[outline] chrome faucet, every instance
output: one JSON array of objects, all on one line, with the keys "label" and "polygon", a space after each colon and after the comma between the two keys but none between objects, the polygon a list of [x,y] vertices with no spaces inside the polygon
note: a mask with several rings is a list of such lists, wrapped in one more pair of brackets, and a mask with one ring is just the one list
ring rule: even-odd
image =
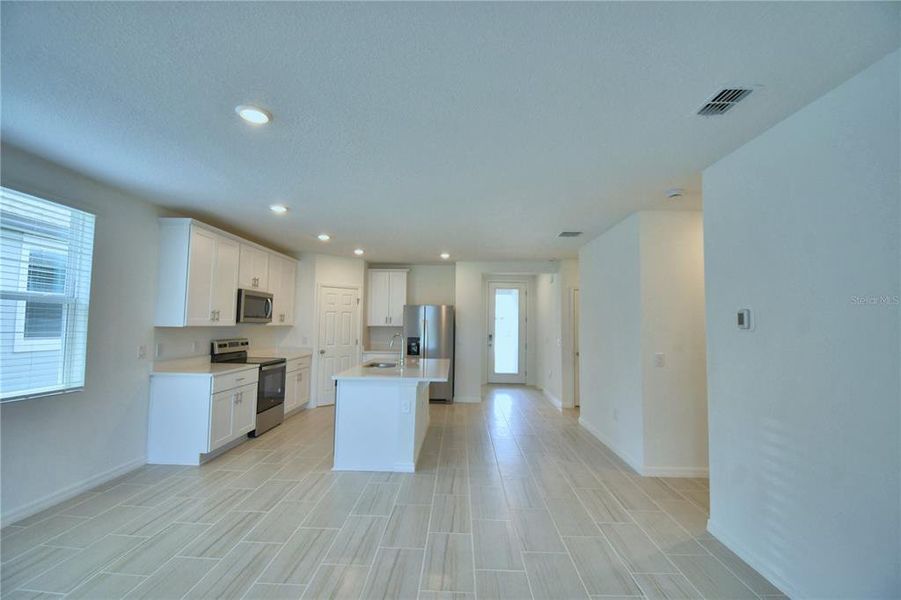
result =
[{"label": "chrome faucet", "polygon": [[403,335],[399,333],[395,333],[391,338],[389,342],[389,350],[393,350],[394,344],[396,338],[400,338],[403,339]]}]

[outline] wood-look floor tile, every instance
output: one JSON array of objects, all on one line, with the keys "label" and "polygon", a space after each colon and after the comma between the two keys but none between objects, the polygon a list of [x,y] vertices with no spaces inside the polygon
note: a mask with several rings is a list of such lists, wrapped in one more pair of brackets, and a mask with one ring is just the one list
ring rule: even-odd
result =
[{"label": "wood-look floor tile", "polygon": [[475,600],[475,595],[470,593],[462,592],[436,591],[420,591],[418,598],[418,600]]},{"label": "wood-look floor tile", "polygon": [[537,600],[553,600],[588,599],[587,593],[569,555],[565,554],[535,553],[524,552],[523,556],[526,571],[532,592],[533,597]]},{"label": "wood-look floor tile", "polygon": [[396,505],[388,522],[381,544],[386,547],[398,547],[419,548],[425,546],[428,529],[431,507],[419,505]]},{"label": "wood-look floor tile", "polygon": [[347,565],[333,565],[323,564],[317,570],[313,579],[306,589],[303,598],[310,600],[355,600],[359,598],[363,590],[370,567]]},{"label": "wood-look floor tile", "polygon": [[629,515],[616,498],[608,491],[604,489],[577,489],[576,493],[589,513],[596,522],[601,523],[621,522],[626,523],[631,522]]},{"label": "wood-look floor tile", "polygon": [[[46,519],[51,516],[62,514],[68,509],[97,496],[99,492],[93,491],[87,491],[32,515],[15,522],[13,525],[17,527],[28,527]],[[9,528],[7,527],[0,533],[0,537],[5,537]]]},{"label": "wood-look floor tile", "polygon": [[155,535],[173,523],[197,504],[197,500],[183,497],[172,497],[155,507],[148,509],[142,514],[121,526],[121,527],[113,532],[122,535],[130,535],[146,537]]},{"label": "wood-look floor tile", "polygon": [[352,512],[355,515],[385,516],[386,517],[390,516],[397,495],[400,488],[400,483],[382,482],[374,483],[370,481],[363,490]]},{"label": "wood-look floor tile", "polygon": [[636,574],[635,579],[648,600],[692,600],[698,598],[698,593],[685,577],[680,574]]},{"label": "wood-look floor tile", "polygon": [[420,577],[424,556],[424,551],[420,549],[390,548],[380,548],[361,597],[368,599],[393,599],[416,598],[418,591]]},{"label": "wood-look floor tile", "polygon": [[84,548],[102,538],[108,534],[114,532],[131,521],[139,517],[148,511],[147,507],[127,506],[121,505],[112,508],[101,514],[79,524],[75,527],[45,542],[50,545]]},{"label": "wood-look floor tile", "polygon": [[661,511],[629,511],[629,513],[636,522],[665,554],[677,554],[704,555],[709,554],[689,533],[667,514]]},{"label": "wood-look floor tile", "polygon": [[350,515],[347,519],[337,536],[329,552],[326,556],[325,561],[334,564],[343,564],[366,565],[371,564],[388,520],[387,517]]},{"label": "wood-look floor tile", "polygon": [[122,598],[129,592],[144,581],[145,577],[130,575],[107,573],[99,573],[80,585],[65,597],[69,600],[118,600]]},{"label": "wood-look floor tile", "polygon": [[147,540],[130,552],[106,568],[106,570],[115,573],[144,576],[149,576],[209,527],[205,524],[173,524],[162,532]]},{"label": "wood-look floor tile", "polygon": [[505,495],[502,487],[473,486],[471,492],[471,506],[473,518],[494,519],[510,519],[510,514]]},{"label": "wood-look floor tile", "polygon": [[79,504],[70,507],[59,513],[71,516],[94,517],[118,505],[142,492],[146,492],[151,487],[142,485],[121,484],[88,499]]},{"label": "wood-look floor tile", "polygon": [[658,500],[657,504],[668,514],[692,535],[695,536],[706,533],[707,516],[703,511],[687,500]]},{"label": "wood-look floor tile", "polygon": [[26,582],[23,587],[35,590],[57,593],[68,593],[112,561],[135,547],[142,542],[144,538],[139,538],[111,535],[107,535],[63,562],[55,566],[45,573],[30,581]]},{"label": "wood-look floor tile", "polygon": [[400,489],[395,503],[402,504],[431,504],[437,478],[436,474],[424,474],[416,473],[404,481]]},{"label": "wood-look floor tile", "polygon": [[40,545],[12,560],[4,562],[0,566],[0,591],[17,589],[21,584],[38,576],[78,553],[79,550],[72,548],[61,548]]},{"label": "wood-look floor tile", "polygon": [[235,506],[234,510],[243,511],[269,511],[298,483],[293,481],[269,480],[256,489],[246,497],[242,502]]},{"label": "wood-look floor tile", "polygon": [[522,600],[532,598],[528,580],[525,572],[497,571],[486,571],[480,570],[476,572],[477,594],[479,600]]},{"label": "wood-look floor tile", "polygon": [[181,598],[217,564],[217,560],[176,557],[170,560],[157,571],[126,596],[127,600],[155,600],[177,598]]},{"label": "wood-look floor tile", "polygon": [[190,508],[178,518],[178,522],[199,523],[206,523],[211,524],[217,522],[229,512],[249,494],[250,490],[223,490],[220,494],[211,497],[199,499],[194,506]]},{"label": "wood-look floor tile", "polygon": [[300,528],[287,541],[261,576],[259,580],[267,583],[305,585],[311,581],[318,565],[323,561],[339,530],[331,529],[310,529]]},{"label": "wood-look floor tile", "polygon": [[565,548],[548,511],[544,509],[521,509],[511,511],[512,520],[523,550],[534,552],[565,552]]},{"label": "wood-look floor tile", "polygon": [[699,556],[675,555],[670,558],[687,579],[705,598],[712,599],[727,598],[733,600],[750,599],[757,598],[756,594],[736,577],[713,556]]},{"label": "wood-look floor tile", "polygon": [[428,537],[421,586],[423,590],[474,592],[474,578],[472,544],[472,534],[430,533]]},{"label": "wood-look floor tile", "polygon": [[180,556],[200,558],[223,558],[263,517],[262,513],[233,511],[229,513],[218,522],[207,529],[186,547],[179,552]]},{"label": "wood-look floor tile", "polygon": [[746,585],[759,595],[780,595],[781,591],[759,574],[751,567],[716,539],[705,539],[700,541],[701,545],[728,568]]},{"label": "wood-look floor tile", "polygon": [[633,573],[673,573],[677,572],[674,566],[643,531],[636,524],[602,524],[601,528],[608,540],[625,562],[628,569]]},{"label": "wood-look floor tile", "polygon": [[504,479],[503,486],[508,506],[513,509],[540,509],[545,508],[545,502],[540,492],[531,479]]},{"label": "wood-look floor tile", "polygon": [[12,559],[61,534],[87,521],[85,517],[73,517],[61,515],[55,515],[19,531],[15,531],[3,537],[0,544],[0,558],[5,562]]},{"label": "wood-look floor tile", "polygon": [[549,503],[548,508],[550,514],[559,531],[562,536],[596,536],[601,534],[592,518],[576,498],[571,501],[561,501]]},{"label": "wood-look floor tile", "polygon": [[325,494],[338,478],[337,473],[329,472],[314,472],[306,475],[295,488],[288,492],[285,499],[290,501],[307,502],[318,502]]},{"label": "wood-look floor tile", "polygon": [[435,495],[431,516],[429,531],[434,532],[457,533],[471,533],[470,501],[468,496],[439,495]]},{"label": "wood-look floor tile", "polygon": [[524,569],[521,557],[521,546],[511,522],[507,521],[483,520],[473,520],[473,526],[474,560],[476,569],[499,570],[520,570]]},{"label": "wood-look floor tile", "polygon": [[190,592],[191,598],[216,600],[227,598],[241,598],[245,592],[249,589],[279,550],[279,545],[245,542],[241,542],[219,561]]},{"label": "wood-look floor tile", "polygon": [[640,592],[632,577],[613,548],[605,538],[600,537],[568,537],[563,539],[589,593],[593,595],[639,595]]},{"label": "wood-look floor tile", "polygon": [[340,528],[351,512],[356,503],[360,492],[351,493],[344,491],[329,490],[320,500],[302,523],[302,527],[321,528]]},{"label": "wood-look floor tile", "polygon": [[435,492],[436,494],[467,495],[469,492],[469,483],[466,469],[456,468],[439,468]]},{"label": "wood-look floor tile", "polygon": [[283,500],[267,513],[245,537],[243,541],[249,541],[271,543],[284,543],[302,523],[315,506],[314,503],[293,502]]},{"label": "wood-look floor tile", "polygon": [[278,584],[256,583],[250,589],[243,597],[242,600],[299,600],[305,590],[305,586],[285,584]]}]

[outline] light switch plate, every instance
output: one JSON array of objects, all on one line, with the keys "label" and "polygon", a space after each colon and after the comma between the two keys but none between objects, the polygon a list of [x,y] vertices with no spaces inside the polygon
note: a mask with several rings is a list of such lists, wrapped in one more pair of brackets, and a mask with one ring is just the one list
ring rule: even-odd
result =
[{"label": "light switch plate", "polygon": [[665,367],[665,353],[654,353],[654,367]]}]

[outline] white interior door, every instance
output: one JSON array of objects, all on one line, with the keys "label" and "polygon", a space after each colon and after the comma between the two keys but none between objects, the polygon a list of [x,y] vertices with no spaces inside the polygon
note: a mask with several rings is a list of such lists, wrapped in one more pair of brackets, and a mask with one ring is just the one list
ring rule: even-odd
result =
[{"label": "white interior door", "polygon": [[359,308],[357,300],[359,293],[356,289],[333,287],[320,287],[318,350],[319,355],[318,391],[317,405],[335,404],[335,383],[331,376],[355,365],[357,361]]},{"label": "white interior door", "polygon": [[524,283],[490,282],[489,287],[488,376],[489,383],[526,383],[526,311],[527,287]]},{"label": "white interior door", "polygon": [[573,330],[572,334],[573,344],[573,352],[574,402],[574,406],[580,406],[580,349],[579,334],[580,312],[580,298],[579,289],[577,288],[572,290],[572,320]]}]

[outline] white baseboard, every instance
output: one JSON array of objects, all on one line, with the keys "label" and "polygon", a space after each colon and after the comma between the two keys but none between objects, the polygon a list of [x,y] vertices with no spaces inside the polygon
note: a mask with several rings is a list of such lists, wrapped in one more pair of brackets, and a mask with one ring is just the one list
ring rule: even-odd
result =
[{"label": "white baseboard", "polygon": [[707,531],[729,549],[787,596],[791,598],[806,597],[781,576],[773,572],[772,565],[751,551],[744,545],[738,542],[734,538],[723,531],[712,519],[708,519],[707,526]]},{"label": "white baseboard", "polygon": [[454,403],[481,403],[481,397],[477,396],[465,396],[455,395],[453,399]]},{"label": "white baseboard", "polygon": [[633,457],[616,446],[591,424],[580,417],[578,423],[596,438],[609,448],[638,473],[643,476],[652,477],[708,477],[708,467],[656,466],[646,466],[640,463]]},{"label": "white baseboard", "polygon": [[643,466],[633,457],[629,454],[618,448],[596,428],[582,417],[580,416],[578,423],[602,443],[611,450],[637,472],[642,473]]},{"label": "white baseboard", "polygon": [[557,410],[562,412],[563,408],[562,401],[550,392],[539,385],[538,387],[542,392],[544,396]]},{"label": "white baseboard", "polygon": [[59,490],[4,513],[0,517],[0,522],[4,527],[35,514],[80,494],[146,464],[146,458],[142,457],[130,461]]}]

